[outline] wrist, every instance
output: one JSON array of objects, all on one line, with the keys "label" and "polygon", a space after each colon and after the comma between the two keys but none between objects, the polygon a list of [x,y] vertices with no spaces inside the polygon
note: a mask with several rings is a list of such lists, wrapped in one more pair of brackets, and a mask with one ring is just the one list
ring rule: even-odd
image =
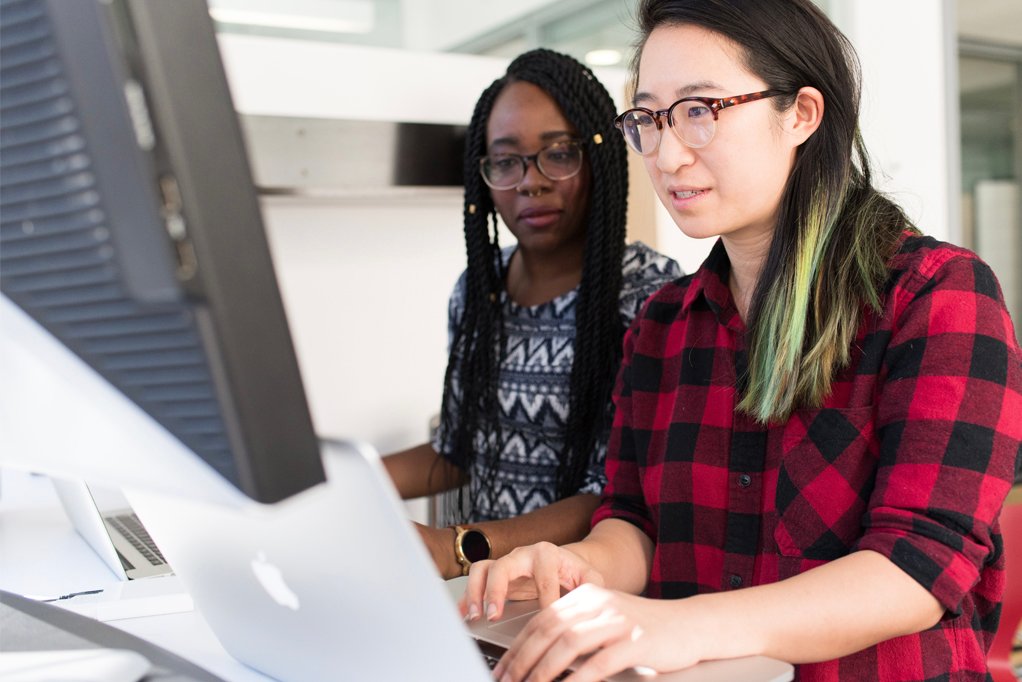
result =
[{"label": "wrist", "polygon": [[[701,659],[733,658],[754,655],[763,655],[765,651],[764,632],[760,627],[762,620],[758,618],[755,600],[748,599],[749,594],[738,594],[746,590],[701,594],[677,601],[678,608],[672,610],[676,624],[690,628],[694,635],[693,648],[701,653]],[[743,626],[738,633],[734,627],[735,619],[741,619]],[[770,623],[777,623],[776,617],[771,616]]]},{"label": "wrist", "polygon": [[441,568],[442,577],[446,580],[448,580],[462,575],[462,569],[453,550],[457,533],[453,527],[441,528],[442,532],[440,536],[441,548],[440,552],[434,555],[444,557],[443,564]]},{"label": "wrist", "polygon": [[452,545],[453,552],[458,569],[457,575],[467,575],[472,563],[490,558],[492,551],[489,538],[481,529],[469,526],[456,525],[452,527],[455,535]]}]

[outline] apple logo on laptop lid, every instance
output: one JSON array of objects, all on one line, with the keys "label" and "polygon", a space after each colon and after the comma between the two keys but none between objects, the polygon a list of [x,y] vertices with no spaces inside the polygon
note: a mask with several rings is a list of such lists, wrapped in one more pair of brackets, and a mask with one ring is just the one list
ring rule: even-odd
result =
[{"label": "apple logo on laptop lid", "polygon": [[268,561],[264,552],[260,551],[251,562],[252,571],[262,587],[277,604],[297,611],[300,607],[300,603],[297,595],[287,584],[279,567]]}]

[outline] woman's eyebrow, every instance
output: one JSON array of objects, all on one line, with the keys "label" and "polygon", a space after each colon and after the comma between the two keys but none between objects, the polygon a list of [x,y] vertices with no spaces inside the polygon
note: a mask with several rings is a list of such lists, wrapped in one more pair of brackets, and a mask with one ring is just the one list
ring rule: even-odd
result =
[{"label": "woman's eyebrow", "polygon": [[[707,80],[696,82],[680,87],[674,92],[675,100],[690,96],[698,92],[704,92],[709,90],[724,91],[723,87],[717,83]],[[632,99],[633,106],[637,106],[651,102],[656,99],[651,93],[640,91],[635,93]]]},{"label": "woman's eyebrow", "polygon": [[554,140],[565,137],[573,137],[576,135],[572,131],[566,130],[547,131],[541,135],[541,139],[545,141],[550,140]]},{"label": "woman's eyebrow", "polygon": [[[545,132],[540,135],[540,139],[545,142],[568,137],[568,138],[576,136],[573,132],[566,130],[554,130]],[[498,146],[513,146],[522,144],[520,140],[517,136],[507,136],[494,139],[487,148],[492,148]]]},{"label": "woman's eyebrow", "polygon": [[518,144],[518,138],[510,136],[505,137],[497,138],[490,142],[489,147],[500,146],[514,145]]}]

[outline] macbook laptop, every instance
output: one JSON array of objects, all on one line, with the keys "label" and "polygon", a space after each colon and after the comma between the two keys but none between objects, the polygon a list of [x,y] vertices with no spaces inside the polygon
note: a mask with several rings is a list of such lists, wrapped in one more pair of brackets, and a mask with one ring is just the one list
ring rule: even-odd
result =
[{"label": "macbook laptop", "polygon": [[[361,444],[325,444],[323,457],[329,480],[275,505],[228,506],[147,492],[126,491],[129,501],[166,554],[206,621],[228,652],[243,663],[280,680],[337,679],[424,680],[489,680],[487,665],[425,549],[407,518],[374,450]],[[655,678],[669,682],[734,679],[748,681],[779,682],[792,679],[792,666],[763,657],[706,664]],[[537,604],[520,602],[509,605],[508,616],[498,624],[475,624],[471,634],[496,646],[507,646]],[[628,672],[612,679],[649,679]]]},{"label": "macbook laptop", "polygon": [[[103,503],[102,509],[90,487],[82,481],[51,477],[51,481],[66,514],[77,532],[118,578],[125,580],[170,575],[172,570],[161,552],[132,509],[128,508],[125,502],[114,497],[113,501]],[[109,501],[112,491],[106,495]]]}]

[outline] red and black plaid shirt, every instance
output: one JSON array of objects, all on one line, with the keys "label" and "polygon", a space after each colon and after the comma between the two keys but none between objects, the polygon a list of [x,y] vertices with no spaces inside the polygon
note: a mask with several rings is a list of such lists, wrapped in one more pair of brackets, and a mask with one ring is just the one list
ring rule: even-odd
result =
[{"label": "red and black plaid shirt", "polygon": [[746,362],[744,327],[727,287],[729,260],[719,241],[699,271],[665,286],[650,299],[626,336],[624,358],[615,393],[617,409],[607,458],[608,487],[592,522],[618,517],[639,526],[656,543],[647,596],[675,598],[780,581],[862,548],[880,552],[928,589],[947,610],[943,619],[928,631],[893,639],[841,659],[798,667],[800,680],[986,680],[986,651],[996,629],[1004,580],[1002,547],[997,518],[1011,484],[1022,438],[1022,356],[994,275],[973,253],[927,238],[906,235],[891,263],[882,312],[867,314],[856,337],[850,366],[839,374],[822,409],[799,410],[784,423],[765,427],[735,409]]}]

